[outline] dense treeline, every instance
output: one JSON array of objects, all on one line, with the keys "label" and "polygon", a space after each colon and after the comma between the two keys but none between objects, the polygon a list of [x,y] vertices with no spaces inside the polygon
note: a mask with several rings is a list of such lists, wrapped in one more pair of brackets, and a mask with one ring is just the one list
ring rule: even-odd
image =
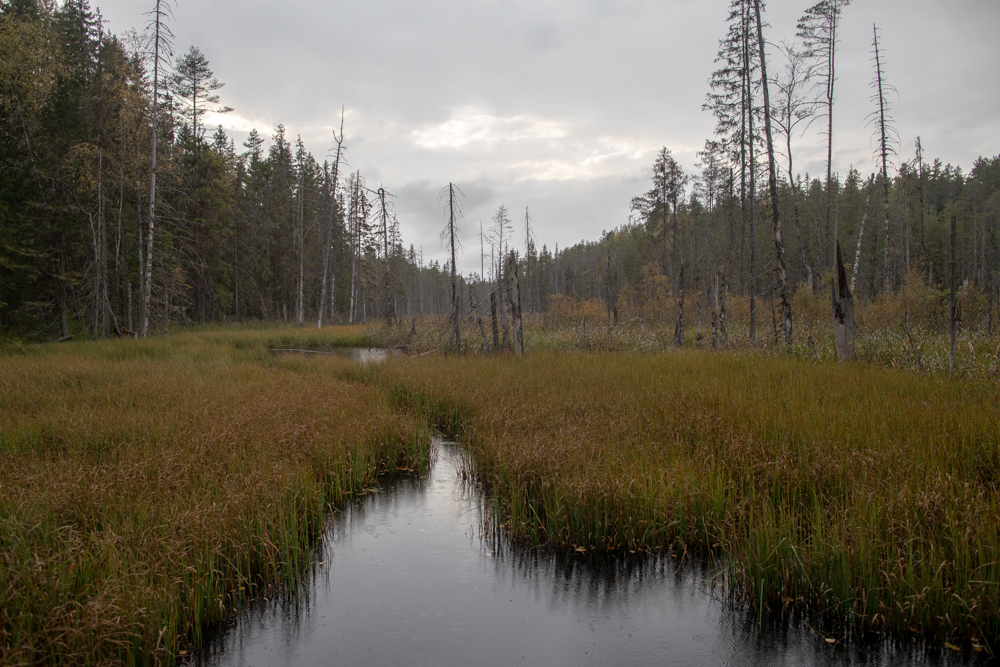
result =
[{"label": "dense treeline", "polygon": [[[347,174],[343,130],[333,137],[334,152],[321,163],[281,125],[274,130],[269,148],[255,129],[241,146],[222,129],[205,127],[205,112],[225,113],[207,58],[195,47],[171,60],[168,15],[157,3],[162,21],[142,34],[108,35],[86,0],[57,4],[37,0],[11,0],[0,5],[0,327],[10,333],[48,337],[127,335],[141,331],[144,269],[150,268],[149,329],[162,331],[173,322],[198,323],[221,320],[360,321],[412,312],[438,313],[447,311],[447,270],[435,262],[425,267],[420,253],[402,246],[389,192],[369,186],[359,173]],[[159,63],[155,184],[152,188],[153,65]]]},{"label": "dense treeline", "polygon": [[[541,278],[552,292],[583,299],[611,300],[623,308],[627,305],[652,317],[666,308],[666,298],[680,292],[680,267],[671,275],[671,258],[684,268],[686,289],[711,293],[722,286],[741,298],[748,298],[752,282],[756,282],[758,296],[769,294],[774,284],[774,254],[758,256],[755,276],[751,276],[749,251],[751,231],[741,211],[740,198],[727,174],[722,191],[712,196],[710,176],[702,172],[675,209],[658,206],[644,212],[635,222],[605,233],[599,241],[575,245],[559,253],[558,260],[541,263],[543,274],[559,266],[559,276]],[[890,273],[882,272],[885,240],[873,219],[875,202],[869,202],[871,179],[852,168],[845,179],[833,178],[834,228],[852,272],[866,209],[868,220],[861,238],[856,294],[871,301],[885,290],[899,291],[907,280],[918,279],[931,289],[947,286],[948,227],[952,216],[957,216],[957,270],[959,285],[995,292],[1000,274],[1000,238],[996,232],[1000,211],[1000,156],[977,161],[968,176],[959,168],[936,161],[920,169],[905,162],[889,187]],[[797,178],[801,230],[788,245],[788,271],[790,284],[828,293],[831,267],[830,242],[822,237],[826,190],[822,178]],[[753,231],[757,248],[766,248],[772,232],[767,225],[757,225]],[[779,188],[782,209],[792,210],[796,196],[788,184]],[[768,202],[755,201],[759,221]]]},{"label": "dense treeline", "polygon": [[[697,307],[723,317],[727,293],[748,305],[749,342],[753,343],[759,301],[788,302],[792,292],[829,295],[838,242],[854,294],[865,301],[921,289],[932,296],[950,287],[950,221],[955,218],[955,288],[971,295],[984,312],[974,319],[991,330],[1000,293],[1000,157],[978,159],[967,175],[961,168],[926,160],[918,137],[912,154],[904,155],[893,122],[878,30],[874,32],[871,128],[877,168],[869,175],[852,166],[844,177],[832,172],[835,63],[840,16],[851,0],[822,0],[806,10],[798,24],[797,42],[780,44],[778,62],[766,62],[760,0],[732,0],[727,33],[722,41],[704,108],[718,119],[715,137],[705,143],[697,173],[687,173],[664,147],[653,164],[651,190],[633,199],[633,222],[605,234],[598,242],[579,244],[554,255],[555,279],[542,280],[554,293],[605,304],[609,315],[623,309],[629,316],[673,321],[683,342],[685,292],[697,298]],[[828,153],[825,178],[795,173],[793,144],[814,121],[821,124]],[[785,330],[791,343],[791,308]]]},{"label": "dense treeline", "polygon": [[[148,303],[148,329],[161,332],[171,324],[254,319],[305,323],[395,321],[416,314],[453,314],[451,265],[423,261],[423,253],[403,243],[392,207],[393,195],[349,169],[342,123],[322,163],[280,124],[267,142],[256,129],[240,144],[221,128],[208,128],[206,112],[225,113],[208,60],[196,47],[173,57],[168,19],[159,2],[148,30],[119,37],[107,34],[86,1],[6,0],[0,7],[0,327],[7,333],[47,338],[141,334]],[[805,11],[795,45],[782,45],[765,78],[759,2],[734,0],[705,106],[718,120],[716,136],[705,143],[697,173],[686,172],[666,147],[656,157],[650,190],[633,198],[633,222],[566,250],[537,247],[530,212],[515,215],[502,205],[480,237],[481,263],[456,284],[460,314],[489,314],[491,292],[505,327],[511,254],[517,258],[521,311],[577,314],[599,308],[608,315],[673,323],[683,341],[684,297],[715,313],[730,301],[747,303],[752,340],[759,301],[804,291],[827,294],[838,240],[858,296],[869,301],[918,282],[929,290],[948,286],[949,222],[957,217],[957,275],[993,309],[1000,275],[1000,158],[980,158],[969,171],[924,158],[919,144],[905,157],[886,113],[873,115],[879,167],[870,175],[852,167],[844,177],[837,174],[803,175],[794,172],[793,142],[813,120],[825,127],[828,155],[833,156],[833,70],[839,17],[849,0],[824,0]]]}]

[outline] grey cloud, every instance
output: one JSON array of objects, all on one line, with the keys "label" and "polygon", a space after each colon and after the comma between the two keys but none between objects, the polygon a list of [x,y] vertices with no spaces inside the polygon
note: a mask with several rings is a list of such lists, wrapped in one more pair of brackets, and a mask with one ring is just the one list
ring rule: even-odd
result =
[{"label": "grey cloud", "polygon": [[[326,154],[342,103],[349,111],[346,125],[349,164],[398,195],[397,208],[407,241],[435,253],[443,219],[435,194],[450,180],[460,183],[467,194],[465,223],[479,225],[501,201],[516,212],[529,204],[539,223],[539,238],[551,246],[593,237],[627,220],[629,199],[644,190],[654,151],[665,144],[689,170],[715,122],[701,110],[728,8],[728,1],[646,0],[484,0],[480,2],[383,0],[354,3],[290,0],[279,5],[263,0],[178,1],[174,30],[179,53],[194,43],[209,57],[216,74],[225,84],[223,101],[265,135],[280,121],[292,137],[300,133],[318,158]],[[905,159],[919,133],[928,155],[969,168],[977,155],[1000,153],[1000,77],[993,63],[1000,61],[1000,43],[992,34],[1000,20],[1000,5],[993,0],[888,0],[853,4],[845,12],[838,66],[834,170],[845,173],[851,164],[866,172],[873,168],[868,131],[871,25],[881,27],[889,80],[899,89],[895,118]],[[796,19],[810,1],[770,0],[767,37],[774,42],[794,37]],[[103,0],[100,7],[115,33],[142,24],[149,0]],[[823,143],[815,128],[797,143],[796,164],[813,175],[825,172]],[[418,140],[422,130],[462,137],[478,128],[485,134],[459,147]]]}]

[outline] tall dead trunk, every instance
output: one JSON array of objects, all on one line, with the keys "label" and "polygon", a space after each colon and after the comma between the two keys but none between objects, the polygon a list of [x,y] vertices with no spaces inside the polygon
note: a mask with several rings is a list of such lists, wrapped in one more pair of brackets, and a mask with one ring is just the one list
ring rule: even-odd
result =
[{"label": "tall dead trunk", "polygon": [[833,320],[838,359],[843,362],[850,361],[854,358],[855,344],[855,321],[853,296],[847,282],[847,275],[842,261],[839,240],[835,244],[836,267],[837,271],[837,284],[835,288],[831,285],[833,293]]},{"label": "tall dead trunk", "polygon": [[949,317],[950,331],[949,370],[953,375],[956,367],[957,343],[957,276],[956,265],[957,219],[954,214],[951,218],[950,235],[950,264],[949,271],[950,293],[950,313]]},{"label": "tall dead trunk", "polygon": [[322,329],[328,294],[330,295],[330,316],[334,316],[334,286],[331,280],[331,257],[334,240],[334,233],[337,203],[337,189],[339,170],[339,162],[341,157],[343,140],[344,111],[342,107],[342,116],[339,137],[334,130],[334,138],[337,145],[336,157],[332,169],[330,189],[330,211],[327,220],[322,262],[323,268],[322,284],[317,326]]},{"label": "tall dead trunk", "polygon": [[511,284],[510,289],[514,351],[519,356],[523,355],[523,338],[521,308],[519,292],[519,285],[518,268],[516,259],[512,251],[509,260],[510,266],[509,271]]},{"label": "tall dead trunk", "polygon": [[685,266],[682,264],[680,268],[679,277],[678,321],[675,326],[674,346],[683,347],[684,333],[684,309],[685,289],[684,278]]},{"label": "tall dead trunk", "polygon": [[493,347],[493,352],[496,353],[500,351],[500,341],[498,327],[497,291],[495,289],[490,292],[491,316]]},{"label": "tall dead trunk", "polygon": [[162,0],[156,0],[154,15],[155,30],[154,39],[154,75],[153,79],[152,136],[150,198],[146,242],[146,262],[143,280],[143,289],[140,318],[139,336],[144,337],[148,336],[151,302],[152,272],[155,220],[157,167],[158,122],[159,72],[159,63],[161,43],[161,26],[163,15],[161,8]]},{"label": "tall dead trunk", "polygon": [[450,240],[451,260],[451,279],[452,305],[454,324],[455,347],[458,354],[461,354],[460,322],[459,301],[457,291],[456,252],[455,223],[455,189],[453,184],[449,182],[449,220],[448,231]]},{"label": "tall dead trunk", "polygon": [[754,5],[756,18],[758,46],[761,70],[761,81],[763,94],[765,125],[765,135],[768,155],[769,173],[769,186],[772,208],[773,228],[781,304],[784,328],[785,343],[790,349],[793,339],[792,316],[787,279],[786,259],[784,246],[777,187],[777,172],[772,138],[771,113],[769,98],[769,82],[767,76],[765,46],[762,27],[760,0],[755,0]]},{"label": "tall dead trunk", "polygon": [[867,198],[863,216],[859,230],[858,238],[850,288],[852,294],[856,289],[856,283],[860,265],[862,250],[863,237],[867,221],[874,184],[875,174],[870,175]]},{"label": "tall dead trunk", "polygon": [[719,289],[719,331],[721,344],[724,349],[728,347],[728,337],[726,325],[726,293],[727,287],[724,275],[721,275]]},{"label": "tall dead trunk", "polygon": [[890,261],[889,210],[889,183],[887,171],[887,164],[889,148],[887,132],[886,102],[877,29],[873,24],[874,39],[873,39],[878,100],[879,105],[878,118],[879,147],[881,162],[884,210],[884,292],[888,294],[892,289],[892,273]]},{"label": "tall dead trunk", "polygon": [[747,100],[747,122],[748,130],[747,145],[749,161],[749,229],[750,251],[749,285],[750,297],[750,313],[749,344],[752,349],[755,345],[756,333],[757,297],[756,256],[755,231],[756,195],[755,189],[756,183],[756,162],[754,153],[753,106],[752,86],[750,77],[749,34],[749,17],[744,28],[744,57],[745,93]]}]

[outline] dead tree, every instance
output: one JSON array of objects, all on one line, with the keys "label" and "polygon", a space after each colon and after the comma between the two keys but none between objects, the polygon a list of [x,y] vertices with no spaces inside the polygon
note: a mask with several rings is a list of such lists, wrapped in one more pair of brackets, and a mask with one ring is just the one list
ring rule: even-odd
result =
[{"label": "dead tree", "polygon": [[478,324],[483,340],[483,351],[484,353],[489,351],[489,345],[484,326],[483,320],[479,313],[476,297],[475,285],[470,285],[469,289],[470,309],[475,323]]},{"label": "dead tree", "polygon": [[889,114],[890,108],[887,97],[889,92],[895,92],[894,88],[885,82],[877,27],[873,25],[873,60],[875,67],[875,77],[870,85],[875,91],[872,96],[872,100],[879,108],[869,115],[869,121],[874,127],[874,133],[877,143],[877,154],[881,163],[881,174],[883,190],[884,216],[884,290],[888,294],[892,288],[892,274],[890,260],[889,213],[889,184],[887,168],[890,153],[895,154],[894,145],[899,142]]},{"label": "dead tree", "polygon": [[460,319],[460,303],[458,295],[458,287],[456,263],[456,245],[458,244],[456,223],[457,217],[461,215],[461,204],[458,198],[461,192],[452,182],[448,187],[442,191],[440,198],[447,198],[448,222],[441,235],[442,241],[446,240],[450,248],[451,260],[451,286],[452,312],[454,331],[454,338],[456,353],[461,354]]},{"label": "dead tree", "polygon": [[685,293],[684,274],[685,266],[682,264],[680,268],[679,277],[678,321],[675,326],[674,346],[683,347],[684,331],[684,305]]},{"label": "dead tree", "polygon": [[855,342],[855,327],[854,306],[852,293],[847,283],[846,271],[842,261],[839,241],[835,242],[836,252],[837,286],[830,285],[833,293],[833,320],[838,359],[843,362],[850,361],[854,358]]},{"label": "dead tree", "polygon": [[957,286],[956,259],[957,221],[956,216],[952,214],[950,230],[950,264],[949,271],[950,293],[950,313],[949,317],[950,333],[949,370],[952,375],[955,371],[957,348]]},{"label": "dead tree", "polygon": [[512,251],[509,256],[509,267],[508,271],[510,283],[510,301],[513,335],[514,351],[519,356],[523,355],[523,338],[521,308],[519,290],[518,265],[515,253]]},{"label": "dead tree", "polygon": [[[821,75],[826,118],[827,158],[825,219],[825,233],[828,243],[825,253],[831,253],[830,237],[831,233],[832,159],[834,92],[836,74],[835,61],[841,16],[844,7],[850,4],[851,0],[821,0],[805,11],[807,12],[798,21],[798,35],[802,40],[810,57],[815,58],[821,71]],[[828,265],[830,254],[825,254],[824,266]]]},{"label": "dead tree", "polygon": [[491,316],[493,347],[493,353],[499,352],[500,347],[500,343],[498,327],[497,298],[497,293],[495,289],[490,291]]},{"label": "dead tree", "polygon": [[384,188],[380,188],[374,192],[378,198],[379,206],[379,220],[382,226],[382,257],[385,270],[383,274],[383,296],[384,300],[383,309],[385,316],[385,325],[390,328],[396,318],[395,297],[392,284],[392,268],[390,260],[389,241],[389,220],[392,216],[386,202],[386,197],[393,197]]},{"label": "dead tree", "polygon": [[138,336],[144,337],[148,336],[152,288],[152,272],[156,205],[157,155],[159,110],[159,76],[161,59],[172,55],[172,33],[164,21],[172,14],[167,0],[156,0],[154,9],[149,13],[151,18],[147,28],[152,28],[154,33],[153,48],[153,76],[152,115],[151,119],[152,139],[150,182],[150,197],[146,239],[146,262],[142,279],[142,296]]},{"label": "dead tree", "polygon": [[855,259],[852,274],[850,289],[853,294],[856,288],[856,283],[860,265],[862,250],[862,242],[868,216],[872,193],[873,192],[875,175],[874,173],[869,177],[868,193],[864,212],[859,231]]},{"label": "dead tree", "polygon": [[337,206],[337,191],[339,167],[343,149],[344,133],[343,135],[344,111],[342,107],[342,117],[339,137],[336,131],[332,132],[337,145],[336,154],[332,170],[330,189],[330,211],[327,220],[323,257],[323,275],[317,327],[322,329],[328,292],[330,296],[330,312],[332,317],[334,313],[335,293],[335,272],[331,266],[331,261]]},{"label": "dead tree", "polygon": [[757,28],[757,36],[764,106],[765,132],[769,170],[769,190],[771,201],[774,239],[776,252],[777,269],[784,328],[785,343],[790,349],[793,339],[792,316],[787,279],[787,271],[777,187],[777,172],[772,135],[771,112],[769,96],[769,83],[767,79],[765,45],[762,26],[760,0],[755,0],[754,5]]},{"label": "dead tree", "polygon": [[795,230],[801,253],[803,268],[806,272],[808,288],[814,289],[813,271],[803,239],[801,229],[798,186],[794,175],[792,145],[792,138],[799,126],[804,123],[806,130],[814,118],[817,102],[804,97],[801,90],[814,76],[814,67],[808,65],[806,55],[787,43],[783,43],[781,49],[786,57],[785,69],[775,81],[779,99],[775,108],[774,122],[778,131],[784,138],[789,184],[792,191]]}]

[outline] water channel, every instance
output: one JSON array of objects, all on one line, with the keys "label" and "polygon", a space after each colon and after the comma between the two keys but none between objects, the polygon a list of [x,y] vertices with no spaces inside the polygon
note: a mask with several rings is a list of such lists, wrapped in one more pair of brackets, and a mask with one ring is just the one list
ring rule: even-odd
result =
[{"label": "water channel", "polygon": [[215,667],[346,665],[725,665],[951,665],[976,663],[960,656],[885,645],[835,643],[803,623],[784,622],[760,631],[754,614],[735,608],[724,593],[711,587],[708,567],[667,557],[596,562],[584,555],[556,555],[494,542],[481,533],[480,496],[460,479],[461,447],[440,438],[435,441],[432,467],[425,477],[387,478],[378,490],[338,511],[317,551],[307,590],[291,602],[256,602],[194,658],[196,664]]}]

